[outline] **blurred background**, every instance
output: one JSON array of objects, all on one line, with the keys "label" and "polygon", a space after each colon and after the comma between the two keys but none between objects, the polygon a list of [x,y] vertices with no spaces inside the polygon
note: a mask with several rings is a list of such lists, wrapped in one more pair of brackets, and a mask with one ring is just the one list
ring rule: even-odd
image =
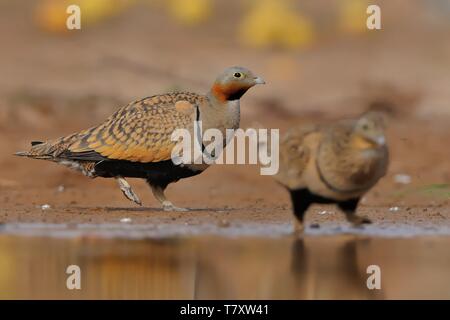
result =
[{"label": "blurred background", "polygon": [[[382,13],[382,30],[366,30],[367,0],[320,0],[316,1],[272,0],[223,1],[219,0],[57,0],[11,1],[1,0],[1,34],[2,45],[0,64],[3,76],[0,81],[0,125],[5,126],[22,124],[30,128],[46,128],[49,124],[57,125],[68,116],[93,122],[101,120],[122,104],[136,98],[176,89],[206,92],[217,74],[230,65],[246,66],[267,79],[268,85],[246,96],[242,108],[244,122],[270,115],[278,118],[309,115],[346,116],[360,112],[371,102],[401,117],[413,116],[430,118],[450,115],[450,72],[450,2],[446,0],[377,1]],[[66,30],[67,9],[68,4],[78,4],[81,9],[81,30]]]}]

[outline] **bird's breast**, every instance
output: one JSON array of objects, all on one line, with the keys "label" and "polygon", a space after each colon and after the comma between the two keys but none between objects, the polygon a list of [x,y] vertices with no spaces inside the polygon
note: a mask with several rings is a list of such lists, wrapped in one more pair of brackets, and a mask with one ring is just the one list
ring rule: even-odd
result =
[{"label": "bird's breast", "polygon": [[201,110],[200,120],[202,120],[203,130],[212,129],[216,129],[220,130],[225,138],[226,129],[236,129],[239,127],[240,117],[240,107],[239,100],[234,101],[229,101],[223,104],[210,106]]},{"label": "bird's breast", "polygon": [[372,154],[367,154],[365,151],[361,153],[357,152],[344,152],[340,154],[336,154],[332,152],[324,146],[317,155],[314,165],[314,173],[318,179],[310,179],[316,183],[311,188],[317,193],[323,196],[330,197],[335,199],[344,200],[362,195],[367,191],[384,175],[387,164],[386,156],[382,153],[378,151]]},{"label": "bird's breast", "polygon": [[239,100],[236,100],[228,102],[227,109],[225,116],[224,115],[225,121],[225,125],[226,129],[236,129],[239,127],[240,119],[240,105]]}]

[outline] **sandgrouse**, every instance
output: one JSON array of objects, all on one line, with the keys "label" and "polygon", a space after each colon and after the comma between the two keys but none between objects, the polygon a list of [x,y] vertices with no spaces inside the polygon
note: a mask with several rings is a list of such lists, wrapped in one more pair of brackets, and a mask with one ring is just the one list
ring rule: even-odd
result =
[{"label": "sandgrouse", "polygon": [[360,217],[355,214],[358,203],[361,197],[385,175],[388,164],[388,150],[385,139],[383,118],[381,114],[376,112],[368,112],[356,120],[343,120],[327,125],[310,125],[291,128],[280,141],[280,169],[275,178],[290,191],[294,214],[297,218],[296,230],[301,231],[303,227],[303,219],[305,213],[312,203],[335,203],[345,214],[347,219],[355,225],[371,222],[366,218]]},{"label": "sandgrouse", "polygon": [[33,142],[30,151],[16,153],[16,155],[53,161],[79,171],[91,178],[98,177],[115,178],[124,195],[130,200],[141,205],[141,201],[124,178],[128,177],[145,179],[150,186],[155,197],[166,211],[185,211],[186,209],[176,207],[165,197],[164,192],[169,183],[202,173],[209,166],[205,164],[187,164],[175,165],[171,158],[171,153],[177,142],[171,140],[172,132],[177,129],[186,129],[193,133],[194,121],[202,121],[202,131],[212,128],[218,129],[225,135],[225,129],[238,129],[240,120],[240,105],[239,100],[247,90],[257,84],[264,84],[263,79],[255,76],[250,70],[240,67],[232,67],[225,70],[215,81],[209,92],[205,95],[186,92],[170,93],[151,96],[131,103],[121,108],[100,125],[58,139],[45,142]]}]

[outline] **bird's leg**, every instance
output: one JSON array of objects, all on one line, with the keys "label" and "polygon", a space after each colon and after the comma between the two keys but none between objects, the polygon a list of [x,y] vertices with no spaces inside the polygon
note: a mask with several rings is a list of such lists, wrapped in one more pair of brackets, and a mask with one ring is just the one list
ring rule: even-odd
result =
[{"label": "bird's leg", "polygon": [[164,191],[167,186],[168,185],[159,185],[153,184],[149,181],[147,179],[147,181],[151,188],[154,196],[161,204],[163,208],[164,211],[188,211],[188,209],[176,207],[168,200],[167,199],[164,193]]},{"label": "bird's leg", "polygon": [[123,177],[119,176],[115,178],[116,179],[118,183],[121,190],[127,199],[128,199],[134,202],[139,205],[142,205],[142,203],[138,196],[136,194],[132,189],[128,182]]},{"label": "bird's leg", "polygon": [[353,224],[355,226],[360,226],[363,224],[370,224],[371,220],[365,217],[357,216],[356,213],[356,209],[358,205],[360,199],[358,198],[354,198],[356,199],[352,199],[345,201],[343,201],[338,203],[338,207],[345,213],[347,220]]},{"label": "bird's leg", "polygon": [[304,189],[297,190],[290,190],[291,199],[293,207],[293,212],[296,218],[294,228],[294,233],[302,233],[304,229],[303,220],[304,220],[304,216],[306,212],[311,204],[310,194],[308,190]]}]

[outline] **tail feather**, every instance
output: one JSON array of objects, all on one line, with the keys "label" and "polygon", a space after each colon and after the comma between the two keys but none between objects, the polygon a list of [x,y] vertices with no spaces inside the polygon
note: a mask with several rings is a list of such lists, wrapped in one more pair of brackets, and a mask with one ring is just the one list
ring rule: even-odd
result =
[{"label": "tail feather", "polygon": [[16,156],[29,157],[29,158],[51,160],[55,160],[59,158],[63,154],[68,151],[67,149],[70,144],[75,141],[79,138],[79,133],[74,133],[74,134],[56,139],[43,142],[41,141],[31,141],[31,147],[29,151],[22,151],[15,153]]},{"label": "tail feather", "polygon": [[50,142],[32,141],[31,143],[31,147],[29,151],[20,151],[15,153],[14,155],[24,157],[26,157],[38,159],[50,159],[54,158],[53,152],[55,148],[54,144]]},{"label": "tail feather", "polygon": [[13,154],[17,156],[27,157],[29,156],[29,152],[27,151],[20,151]]}]

